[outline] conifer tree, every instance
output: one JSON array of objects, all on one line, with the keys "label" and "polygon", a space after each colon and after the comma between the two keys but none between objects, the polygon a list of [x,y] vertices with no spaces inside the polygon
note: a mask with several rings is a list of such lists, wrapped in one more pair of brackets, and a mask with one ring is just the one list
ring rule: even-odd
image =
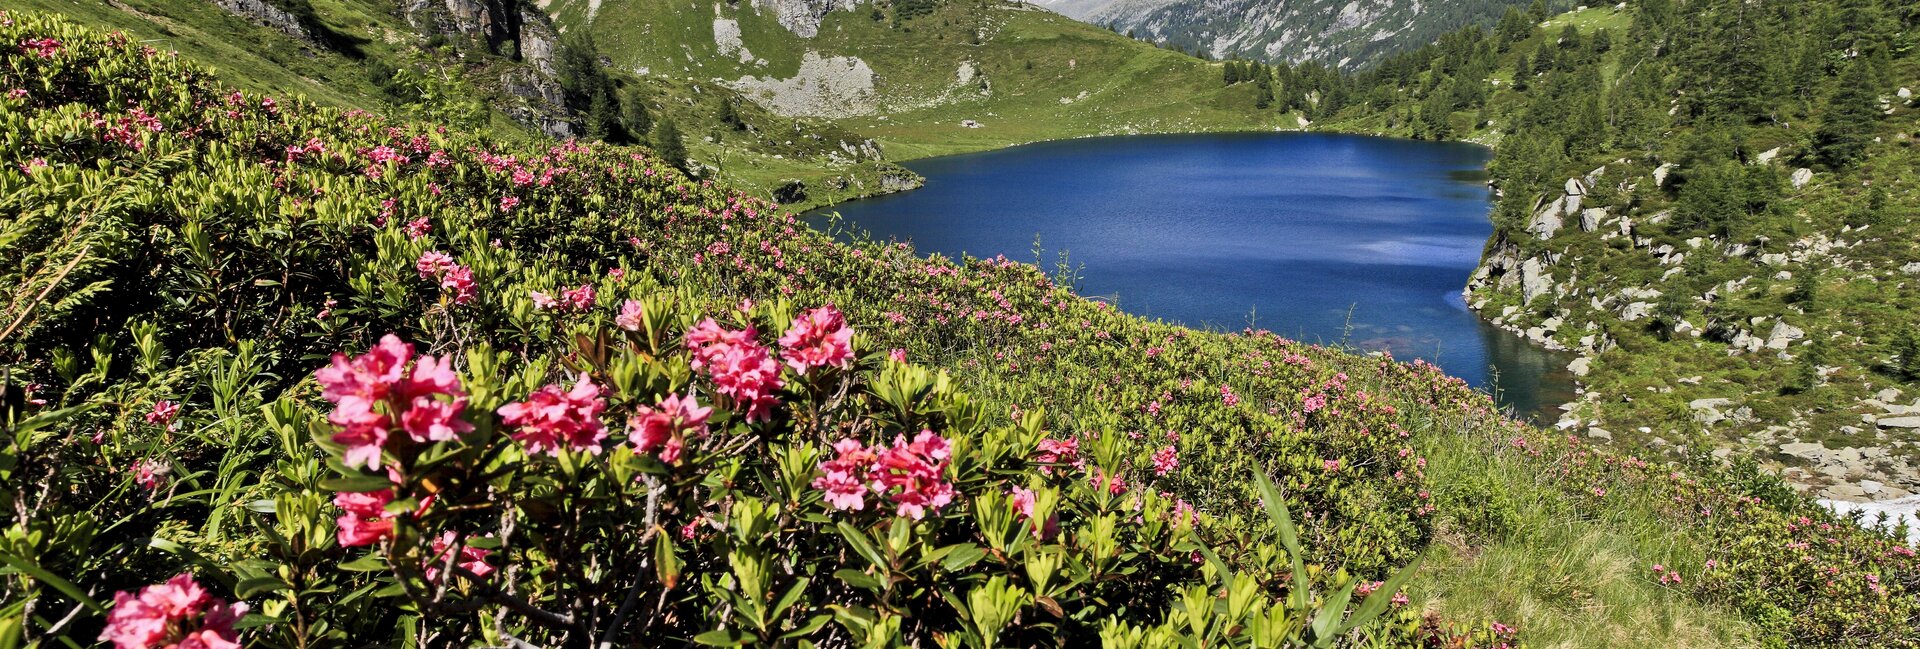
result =
[{"label": "conifer tree", "polygon": [[1829,97],[1822,121],[1814,136],[1814,148],[1822,162],[1834,169],[1849,167],[1863,156],[1867,145],[1872,139],[1874,129],[1879,117],[1878,98],[1874,87],[1870,61],[1856,60],[1849,64],[1839,83]]},{"label": "conifer tree", "polygon": [[683,142],[683,137],[676,123],[671,119],[662,119],[655,130],[654,145],[655,151],[660,158],[677,168],[685,168],[687,164],[688,153]]},{"label": "conifer tree", "polygon": [[645,142],[653,127],[653,121],[650,109],[646,106],[646,93],[636,88],[630,88],[623,92],[620,101],[622,126],[630,139],[637,142]]}]

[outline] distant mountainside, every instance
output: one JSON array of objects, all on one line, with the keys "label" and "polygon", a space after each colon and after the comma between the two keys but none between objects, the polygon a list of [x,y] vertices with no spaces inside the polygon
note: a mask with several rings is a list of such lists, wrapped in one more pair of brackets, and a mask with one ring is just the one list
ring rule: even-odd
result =
[{"label": "distant mountainside", "polygon": [[1290,116],[1258,108],[1256,87],[1220,83],[1222,65],[1143,43],[1026,3],[997,0],[764,0],[730,3],[707,0],[555,0],[545,7],[554,22],[571,35],[589,34],[616,71],[651,79],[673,79],[727,87],[780,115],[822,118],[877,139],[894,159],[992,148],[1046,139],[1148,132],[1265,129],[1299,124]]},{"label": "distant mountainside", "polygon": [[[1380,61],[1384,56],[1426,45],[1441,35],[1471,25],[1491,26],[1507,9],[1527,6],[1528,0],[1468,0],[1440,2],[1417,0],[1053,0],[1042,5],[1076,19],[1131,33],[1137,37],[1220,58],[1240,58],[1289,63],[1316,61],[1351,69]],[[1537,2],[1533,23],[1545,17],[1548,6]]]}]

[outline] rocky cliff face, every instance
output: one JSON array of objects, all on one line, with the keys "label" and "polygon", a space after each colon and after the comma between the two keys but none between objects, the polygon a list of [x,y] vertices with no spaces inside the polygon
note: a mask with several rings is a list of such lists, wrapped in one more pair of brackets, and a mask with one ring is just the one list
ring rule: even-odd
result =
[{"label": "rocky cliff face", "polygon": [[563,91],[556,78],[554,60],[558,46],[558,35],[545,15],[517,0],[410,0],[403,10],[408,22],[423,33],[470,39],[489,53],[504,58],[503,65],[487,66],[497,72],[497,83],[513,103],[502,108],[515,121],[555,137],[572,137],[579,133],[565,104]]}]

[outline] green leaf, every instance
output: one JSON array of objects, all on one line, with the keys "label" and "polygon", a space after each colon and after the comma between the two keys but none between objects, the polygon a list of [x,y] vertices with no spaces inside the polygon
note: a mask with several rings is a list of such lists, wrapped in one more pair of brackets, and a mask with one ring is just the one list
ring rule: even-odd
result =
[{"label": "green leaf", "polygon": [[357,493],[377,491],[392,487],[392,483],[386,476],[362,475],[351,475],[341,477],[325,479],[320,482],[319,487],[324,490],[339,492]]},{"label": "green leaf", "polygon": [[357,558],[340,564],[340,569],[354,572],[374,572],[386,569],[386,563],[376,554],[370,553]]},{"label": "green leaf", "polygon": [[1297,584],[1303,583],[1305,572],[1302,549],[1298,539],[1298,533],[1292,521],[1288,510],[1276,487],[1262,469],[1255,469],[1254,476],[1264,505],[1280,536],[1281,541],[1291,556]]},{"label": "green leaf", "polygon": [[852,547],[855,552],[880,569],[884,572],[889,570],[890,566],[883,555],[879,552],[865,533],[849,524],[843,521],[836,525],[842,536]]},{"label": "green leaf", "polygon": [[861,571],[849,569],[842,569],[832,573],[835,577],[851,586],[877,591],[881,589],[882,583],[880,579]]},{"label": "green leaf", "polygon": [[976,544],[964,543],[945,547],[935,552],[945,554],[941,561],[942,568],[948,572],[957,572],[973,565],[986,556],[986,552]]},{"label": "green leaf", "polygon": [[52,587],[97,613],[104,613],[107,609],[71,582],[48,571],[26,558],[7,553],[0,552],[0,561]]},{"label": "green leaf", "polygon": [[259,594],[290,589],[292,587],[276,576],[263,576],[250,578],[241,580],[235,587],[235,595],[240,599],[250,599]]},{"label": "green leaf", "polygon": [[737,646],[746,642],[746,638],[737,629],[717,629],[699,634],[693,638],[694,642],[704,645],[715,646]]},{"label": "green leaf", "polygon": [[810,583],[810,578],[800,577],[774,605],[767,617],[772,618],[782,617],[787,609],[793,606],[796,601],[804,594],[805,587]]},{"label": "green leaf", "polygon": [[660,533],[655,535],[654,561],[656,569],[657,580],[669,590],[676,586],[680,575],[681,562],[677,556],[675,545],[670,534]]},{"label": "green leaf", "polygon": [[828,614],[822,614],[814,616],[801,626],[787,633],[780,636],[780,639],[792,639],[799,638],[810,635],[817,631],[833,619],[833,616]]}]

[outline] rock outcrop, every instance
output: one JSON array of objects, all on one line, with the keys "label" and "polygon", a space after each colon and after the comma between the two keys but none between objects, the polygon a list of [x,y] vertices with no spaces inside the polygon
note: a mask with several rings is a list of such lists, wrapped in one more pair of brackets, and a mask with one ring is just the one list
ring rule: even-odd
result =
[{"label": "rock outcrop", "polygon": [[817,35],[819,26],[829,12],[836,10],[851,10],[858,6],[857,0],[753,0],[752,3],[755,8],[772,13],[778,23],[796,35],[805,38],[811,38]]},{"label": "rock outcrop", "polygon": [[231,13],[263,26],[274,29],[294,38],[313,44],[318,43],[298,17],[263,0],[213,0],[214,4]]}]

